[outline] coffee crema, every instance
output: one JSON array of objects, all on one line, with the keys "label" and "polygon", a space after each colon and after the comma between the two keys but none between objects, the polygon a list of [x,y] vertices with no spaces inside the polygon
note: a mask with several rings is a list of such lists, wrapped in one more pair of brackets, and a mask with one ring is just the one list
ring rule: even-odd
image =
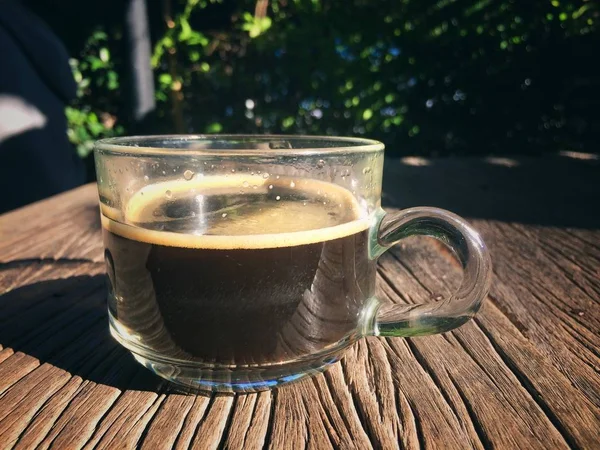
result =
[{"label": "coffee crema", "polygon": [[110,283],[109,310],[121,340],[166,358],[224,366],[279,364],[332,349],[356,330],[361,307],[373,293],[375,263],[368,258],[369,219],[350,192],[334,184],[302,178],[236,175],[206,177],[189,181],[166,181],[150,185],[133,194],[120,211],[102,205],[102,221]]}]

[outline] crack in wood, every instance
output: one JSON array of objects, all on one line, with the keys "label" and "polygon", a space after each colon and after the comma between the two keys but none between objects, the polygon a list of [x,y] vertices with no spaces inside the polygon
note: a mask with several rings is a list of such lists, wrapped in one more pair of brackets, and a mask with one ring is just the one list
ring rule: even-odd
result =
[{"label": "crack in wood", "polygon": [[468,414],[474,429],[484,449],[488,450],[495,448],[491,440],[487,434],[482,423],[480,423],[479,419],[474,410],[470,402],[460,387],[459,383],[455,380],[449,372],[446,373],[448,377],[462,401]]},{"label": "crack in wood", "polygon": [[341,366],[341,370],[340,370],[344,384],[346,387],[355,412],[361,427],[367,437],[371,440],[373,439],[372,431],[365,413],[364,408],[361,403],[356,397],[356,393],[353,387],[347,372],[347,365],[344,360],[339,363]]},{"label": "crack in wood", "polygon": [[444,399],[446,403],[459,423],[462,423],[460,415],[456,409],[454,404],[448,393],[445,390],[439,378],[422,353],[418,349],[414,342],[410,338],[406,338],[405,341],[410,352],[413,357],[431,379],[433,383]]},{"label": "crack in wood", "polygon": [[270,392],[270,405],[269,410],[268,425],[265,433],[265,437],[263,446],[263,450],[267,450],[270,446],[273,438],[272,436],[274,423],[275,413],[277,405],[278,389],[276,388]]},{"label": "crack in wood", "polygon": [[518,366],[494,339],[487,329],[478,320],[478,327],[485,336],[497,355],[500,357],[504,364],[514,375],[521,385],[556,429],[568,445],[572,448],[579,449],[580,447],[576,442],[575,438],[567,431],[562,423],[545,401],[543,397],[537,390],[525,374],[520,370]]},{"label": "crack in wood", "polygon": [[228,411],[223,430],[219,439],[219,442],[216,449],[224,449],[227,442],[227,439],[236,408],[237,403],[235,398],[240,396],[235,393],[234,399]]}]

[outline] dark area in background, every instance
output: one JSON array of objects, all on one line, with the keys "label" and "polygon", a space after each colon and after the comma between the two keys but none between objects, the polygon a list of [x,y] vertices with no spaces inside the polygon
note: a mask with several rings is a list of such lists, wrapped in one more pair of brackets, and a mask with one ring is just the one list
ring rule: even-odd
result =
[{"label": "dark area in background", "polygon": [[[411,154],[434,155],[538,154],[567,149],[597,153],[600,125],[600,66],[593,61],[598,48],[600,9],[593,1],[545,1],[484,0],[465,2],[445,0],[434,2],[383,0],[368,2],[361,0],[248,1],[166,0],[147,2],[153,48],[165,44],[154,68],[157,108],[145,127],[136,127],[126,113],[124,83],[111,90],[99,80],[103,69],[81,71],[92,80],[79,99],[79,105],[110,117],[123,132],[194,132],[295,133],[365,135],[385,141],[390,156]],[[98,45],[110,49],[110,63],[122,80],[128,56],[123,50],[123,2],[84,3],[68,0],[56,5],[39,0],[26,2],[62,37],[73,56],[80,58],[97,54]],[[86,40],[96,29],[106,32],[106,39],[91,46]]]},{"label": "dark area in background", "polygon": [[66,106],[75,100],[77,87],[70,70],[68,55],[61,42],[41,19],[15,0],[4,0],[0,4],[0,191],[4,193],[0,198],[0,213],[75,187],[86,181],[84,166],[74,152],[66,134],[67,122],[64,111]]}]

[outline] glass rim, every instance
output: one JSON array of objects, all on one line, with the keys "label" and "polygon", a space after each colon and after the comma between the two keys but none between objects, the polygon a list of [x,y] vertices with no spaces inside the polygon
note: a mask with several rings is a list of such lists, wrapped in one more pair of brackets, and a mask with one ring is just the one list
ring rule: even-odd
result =
[{"label": "glass rim", "polygon": [[[350,153],[368,153],[382,151],[385,147],[382,142],[368,138],[336,136],[308,135],[252,134],[167,134],[163,135],[147,135],[112,137],[99,140],[94,143],[94,150],[105,152],[126,154],[131,156],[142,155],[239,156],[281,156],[324,155]],[[219,141],[226,142],[235,140],[252,142],[268,142],[274,140],[290,140],[310,142],[317,144],[299,148],[269,148],[265,149],[239,148],[184,148],[168,145],[168,142],[195,142]],[[152,141],[156,142],[165,141],[165,145],[145,145]],[[325,143],[334,143],[334,146],[326,146]],[[319,146],[320,141],[323,145]]]}]

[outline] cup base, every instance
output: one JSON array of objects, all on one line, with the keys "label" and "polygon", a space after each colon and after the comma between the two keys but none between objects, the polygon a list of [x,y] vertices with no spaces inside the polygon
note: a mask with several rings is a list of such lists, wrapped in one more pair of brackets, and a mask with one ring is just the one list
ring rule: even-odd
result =
[{"label": "cup base", "polygon": [[110,325],[111,335],[122,345],[129,350],[139,363],[157,375],[175,384],[185,391],[234,392],[246,393],[264,391],[295,382],[322,372],[342,357],[344,348],[347,344],[333,350],[306,358],[277,364],[251,367],[247,366],[222,366],[193,361],[172,360],[148,349],[140,347],[122,335],[111,316]]},{"label": "cup base", "polygon": [[301,367],[292,367],[288,364],[266,368],[248,369],[222,369],[204,366],[200,364],[193,366],[178,366],[152,360],[132,352],[135,359],[141,364],[159,376],[188,391],[230,392],[249,393],[268,390],[298,381],[304,378],[323,372],[329,366],[337,361],[339,357],[312,362]]}]

